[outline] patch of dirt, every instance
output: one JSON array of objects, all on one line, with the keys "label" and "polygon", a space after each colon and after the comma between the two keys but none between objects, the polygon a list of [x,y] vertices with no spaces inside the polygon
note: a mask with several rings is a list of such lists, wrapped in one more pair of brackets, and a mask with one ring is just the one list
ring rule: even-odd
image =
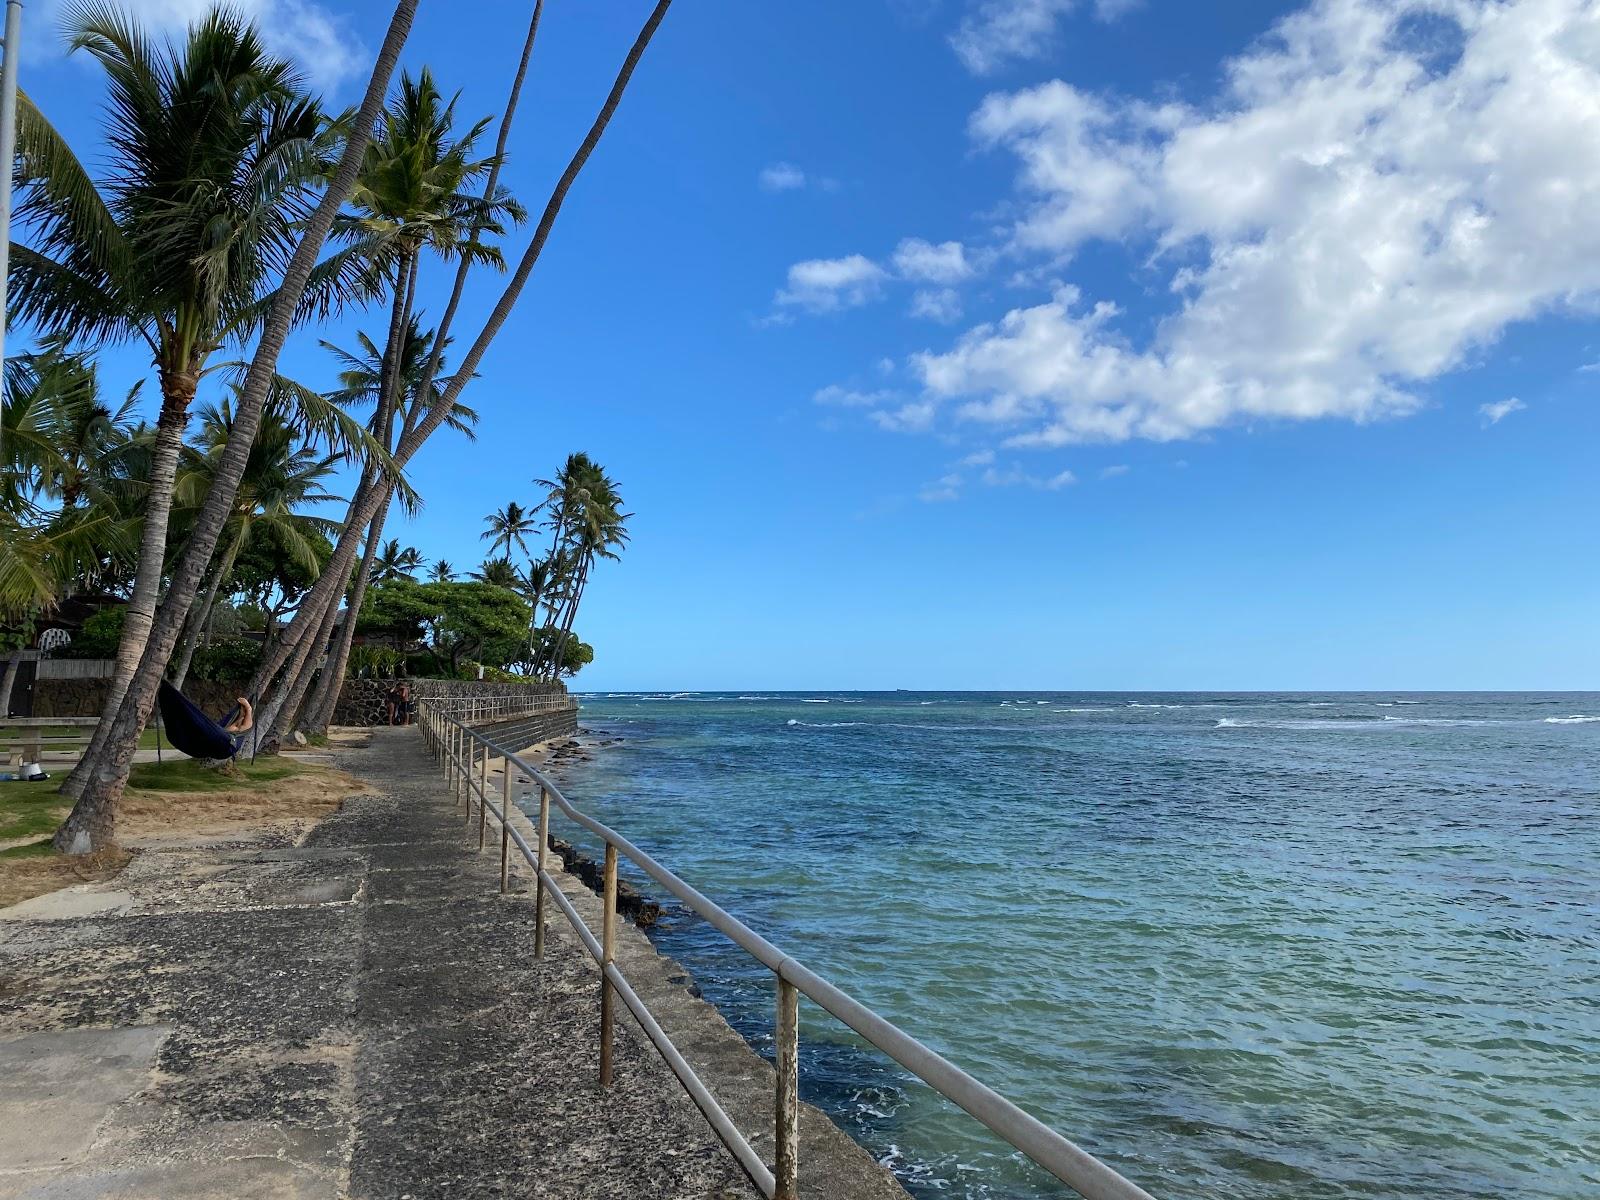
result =
[{"label": "patch of dirt", "polygon": [[254,783],[236,790],[193,792],[126,791],[118,811],[118,836],[125,844],[134,846],[153,841],[169,845],[174,839],[197,840],[236,833],[257,826],[297,821],[311,826],[334,811],[349,797],[371,792],[366,784],[347,773],[333,769],[308,766],[282,779]]},{"label": "patch of dirt", "polygon": [[130,861],[132,855],[127,849],[110,849],[83,856],[66,856],[51,854],[8,859],[0,864],[0,909],[30,898],[80,883],[98,882],[112,878]]},{"label": "patch of dirt", "polygon": [[78,883],[106,881],[116,875],[138,850],[162,848],[234,837],[268,827],[284,830],[295,843],[351,796],[372,793],[368,785],[344,771],[306,765],[282,779],[254,782],[236,789],[209,791],[158,791],[129,788],[118,807],[117,834],[123,848],[72,857],[47,852],[8,856],[0,861],[0,909]]}]

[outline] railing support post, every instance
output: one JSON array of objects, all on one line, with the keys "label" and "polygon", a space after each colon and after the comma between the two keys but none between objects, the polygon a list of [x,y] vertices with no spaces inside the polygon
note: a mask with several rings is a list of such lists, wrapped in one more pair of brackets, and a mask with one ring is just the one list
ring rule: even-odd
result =
[{"label": "railing support post", "polygon": [[534,952],[536,958],[543,958],[544,950],[546,917],[545,912],[546,900],[543,876],[545,868],[549,821],[550,800],[548,791],[541,781],[540,786],[540,801],[535,858],[536,865],[535,886],[535,918],[536,922]]},{"label": "railing support post", "polygon": [[478,772],[477,754],[478,748],[470,734],[466,735],[467,755],[464,776],[465,819],[469,831],[472,823],[472,800],[473,778]]},{"label": "railing support post", "polygon": [[487,794],[488,772],[490,754],[487,741],[483,747],[483,756],[480,773],[479,800],[479,834],[478,851],[482,853],[486,842],[487,816]]},{"label": "railing support post", "polygon": [[777,982],[775,1130],[774,1200],[797,1200],[798,1119],[799,1115],[798,1083],[799,1077],[798,1046],[798,989],[778,976]]},{"label": "railing support post", "polygon": [[614,962],[615,944],[618,858],[615,845],[608,841],[605,848],[603,901],[601,996],[600,1061],[600,1085],[608,1088],[612,1082],[613,1016],[614,990],[604,971]]},{"label": "railing support post", "polygon": [[503,776],[501,822],[502,829],[500,855],[500,865],[501,879],[500,890],[503,895],[509,891],[509,812],[512,805],[512,764],[509,757],[503,760]]}]

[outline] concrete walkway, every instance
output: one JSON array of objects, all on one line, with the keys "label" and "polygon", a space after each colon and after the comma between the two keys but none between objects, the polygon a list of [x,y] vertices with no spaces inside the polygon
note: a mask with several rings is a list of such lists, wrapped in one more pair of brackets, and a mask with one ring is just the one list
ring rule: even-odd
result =
[{"label": "concrete walkway", "polygon": [[[385,1198],[526,1196],[566,1200],[732,1200],[756,1194],[638,1029],[619,1021],[615,1085],[603,1093],[597,1085],[598,993],[596,972],[554,909],[546,960],[534,961],[527,872],[514,895],[498,895],[498,855],[478,853],[414,730],[380,730],[366,749],[339,753],[338,764],[375,785],[381,794],[354,798],[297,844],[280,835],[143,853],[111,884],[72,889],[0,913],[0,1198]],[[760,1063],[750,1055],[742,1083],[761,1095]],[[802,1129],[821,1139],[843,1138],[818,1118]],[[870,1162],[851,1159],[848,1167],[876,1189]]]}]

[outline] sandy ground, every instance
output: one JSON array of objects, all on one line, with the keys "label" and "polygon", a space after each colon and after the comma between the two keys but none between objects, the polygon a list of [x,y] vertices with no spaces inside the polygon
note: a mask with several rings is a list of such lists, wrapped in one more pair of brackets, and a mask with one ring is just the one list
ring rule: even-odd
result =
[{"label": "sandy ground", "polygon": [[[310,746],[281,756],[298,767],[297,773],[279,780],[251,781],[237,789],[206,791],[158,791],[129,788],[118,810],[118,837],[122,849],[83,856],[41,855],[0,859],[0,909],[61,888],[112,879],[138,852],[229,840],[246,834],[269,831],[296,845],[319,822],[352,796],[370,794],[367,784],[347,773],[319,764],[327,755]],[[367,745],[368,736],[365,730],[334,730],[329,745],[340,750]]]}]

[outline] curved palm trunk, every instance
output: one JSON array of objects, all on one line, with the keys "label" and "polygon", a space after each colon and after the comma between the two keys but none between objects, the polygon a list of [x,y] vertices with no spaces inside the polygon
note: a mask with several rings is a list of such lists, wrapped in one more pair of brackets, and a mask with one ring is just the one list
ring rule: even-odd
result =
[{"label": "curved palm trunk", "polygon": [[[394,453],[396,469],[403,469],[431,434],[443,423],[511,313],[538,260],[566,198],[617,109],[636,68],[673,0],[658,0],[629,51],[600,111],[552,192],[531,241],[479,333],[446,388],[419,424],[403,433]],[[335,546],[334,556],[284,635],[282,643],[258,671],[257,680],[264,683],[278,675],[293,652],[289,647],[309,633],[333,594],[348,576],[361,535],[381,505],[381,489],[374,489],[363,499],[359,513],[352,513]],[[235,427],[245,414],[242,400]],[[259,418],[259,400],[254,415]]]},{"label": "curved palm trunk", "polygon": [[257,722],[260,753],[276,754],[284,737],[292,727],[299,712],[312,679],[318,671],[322,650],[328,646],[338,607],[336,602],[323,610],[315,637],[304,639],[302,646],[296,650],[281,686],[265,703]]},{"label": "curved palm trunk", "polygon": [[363,559],[351,586],[346,606],[347,617],[310,701],[302,728],[310,735],[325,735],[334,715],[347,668],[356,626],[356,616],[360,611],[372,573],[372,569],[387,513],[387,503],[378,512],[370,525]]},{"label": "curved palm trunk", "polygon": [[578,577],[575,582],[573,593],[552,658],[550,676],[551,682],[559,679],[564,661],[567,643],[569,639],[586,581],[592,557],[586,556],[581,564]]},{"label": "curved palm trunk", "polygon": [[208,630],[219,587],[230,575],[246,535],[242,529],[240,534],[230,545],[223,559],[215,569],[198,608],[192,611],[172,680],[174,687],[181,690],[185,682],[203,629]]},{"label": "curved palm trunk", "polygon": [[153,708],[162,670],[173,649],[236,498],[284,342],[335,215],[353,189],[365,149],[414,18],[418,0],[398,0],[336,173],[311,217],[284,274],[284,280],[265,320],[256,352],[240,392],[232,434],[220,460],[214,481],[174,576],[165,602],[157,614],[144,654],[113,719],[101,719],[109,731],[100,754],[83,759],[90,773],[76,805],[52,840],[58,850],[78,854],[115,842],[115,809],[125,786],[140,733]]},{"label": "curved palm trunk", "polygon": [[146,648],[155,617],[165,562],[167,534],[175,480],[190,404],[195,393],[196,379],[192,374],[163,375],[163,402],[153,443],[140,550],[113,671],[98,725],[82,758],[61,784],[60,793],[78,798],[87,783],[92,763],[101,755],[111,734],[113,721]]}]

